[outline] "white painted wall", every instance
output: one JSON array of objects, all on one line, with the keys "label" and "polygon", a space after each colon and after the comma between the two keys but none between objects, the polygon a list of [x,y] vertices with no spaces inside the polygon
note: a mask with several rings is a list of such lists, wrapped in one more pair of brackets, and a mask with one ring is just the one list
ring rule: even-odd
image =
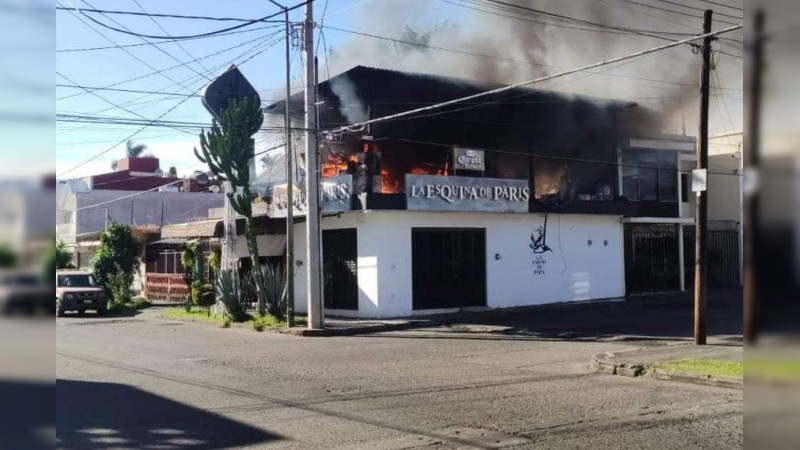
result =
[{"label": "white painted wall", "polygon": [[[349,213],[323,219],[323,229],[357,228],[358,232],[359,317],[395,317],[412,315],[411,227],[485,228],[487,243],[487,307],[499,308],[560,302],[621,297],[625,295],[623,236],[621,218],[614,216],[567,215],[549,215],[547,244],[553,251],[544,255],[546,261],[544,275],[534,275],[534,255],[529,247],[533,231],[544,223],[544,215],[514,215],[463,213],[424,213],[405,211],[370,211]],[[306,312],[304,223],[296,227],[295,259],[303,263],[297,268],[295,282],[297,311]]]}]

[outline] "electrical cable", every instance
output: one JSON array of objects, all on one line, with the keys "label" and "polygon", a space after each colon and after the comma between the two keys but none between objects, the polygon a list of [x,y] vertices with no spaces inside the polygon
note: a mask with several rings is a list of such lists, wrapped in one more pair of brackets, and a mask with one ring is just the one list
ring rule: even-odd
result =
[{"label": "electrical cable", "polygon": [[547,76],[515,84],[457,99],[422,108],[407,111],[390,116],[369,120],[333,131],[333,133],[346,131],[358,127],[362,127],[371,124],[389,121],[398,118],[411,116],[416,114],[441,108],[447,106],[487,96],[509,91],[534,84],[559,78],[581,72],[585,72],[597,68],[637,58],[687,44],[695,41],[728,33],[743,28],[742,24],[736,26],[668,44],[605,61]]},{"label": "electrical cable", "polygon": [[[694,14],[689,13],[656,6],[643,3],[633,0],[618,0],[620,1],[631,4],[649,8],[656,10],[678,15],[680,15],[697,19],[702,19],[702,17]],[[740,17],[733,16],[722,13],[715,12],[714,16],[715,16],[714,20],[720,23],[731,25],[735,25],[736,23],[726,21],[716,18],[716,16],[721,16],[730,18],[738,20],[744,20]],[[698,8],[697,9],[701,11],[706,11]],[[486,0],[491,1],[493,0]]]},{"label": "electrical cable", "polygon": [[[352,30],[345,29],[331,26],[325,26],[319,28],[332,30],[365,37],[397,43],[428,49],[442,51],[469,56],[514,63],[533,66],[566,70],[567,67],[551,65],[489,55],[444,47],[409,41]],[[676,85],[691,87],[697,87],[697,85],[693,84],[675,82],[632,76],[617,74],[604,74],[604,75],[613,77]],[[694,33],[689,36],[696,36]]]},{"label": "electrical cable", "polygon": [[[146,46],[150,44],[144,43],[139,43],[137,44],[130,44],[115,46],[88,47],[82,48],[76,48],[56,49],[56,53],[84,52],[105,50]],[[272,25],[270,26],[260,27],[251,29],[235,31],[228,33],[223,33],[212,37],[225,36],[248,33],[279,27],[276,25]],[[171,40],[167,40],[150,43],[154,45],[164,45],[180,41],[189,41],[194,39],[175,39]],[[204,39],[210,37],[203,37],[195,39]]]},{"label": "electrical cable", "polygon": [[[85,12],[81,11],[81,14],[91,21],[105,28],[121,33],[144,38],[155,39],[192,39],[202,37],[212,36],[246,27],[276,17],[285,13],[284,11],[259,18],[234,26],[210,32],[192,35],[174,36],[169,36],[151,35],[129,31],[124,29],[117,28],[104,23],[94,18]],[[306,0],[305,2],[286,8],[288,12],[304,6],[315,0]]]}]

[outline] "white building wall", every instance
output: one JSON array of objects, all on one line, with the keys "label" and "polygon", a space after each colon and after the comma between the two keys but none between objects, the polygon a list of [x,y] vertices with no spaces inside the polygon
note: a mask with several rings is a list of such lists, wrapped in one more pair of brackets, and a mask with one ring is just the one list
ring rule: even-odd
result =
[{"label": "white building wall", "polygon": [[[372,211],[350,213],[323,219],[323,229],[357,228],[358,254],[359,317],[386,317],[412,316],[412,276],[411,231],[412,227],[447,228],[486,228],[487,307],[500,308],[561,302],[623,297],[625,293],[623,231],[619,216],[549,215],[547,227],[547,244],[553,251],[542,255],[544,273],[538,273],[534,261],[536,257],[529,246],[534,229],[544,225],[545,215],[512,215],[465,213],[425,213],[405,211]],[[305,261],[304,223],[296,228],[295,260],[303,263],[296,267],[295,287],[297,312],[306,312]]]}]

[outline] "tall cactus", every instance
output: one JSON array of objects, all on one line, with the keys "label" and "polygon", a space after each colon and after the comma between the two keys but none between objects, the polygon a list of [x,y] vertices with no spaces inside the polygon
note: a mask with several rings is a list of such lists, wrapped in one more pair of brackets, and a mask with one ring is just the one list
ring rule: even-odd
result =
[{"label": "tall cactus", "polygon": [[209,167],[210,171],[218,177],[230,182],[233,191],[227,194],[233,210],[246,219],[246,237],[253,268],[252,272],[255,281],[259,315],[266,315],[266,297],[263,276],[260,272],[259,254],[257,245],[255,223],[253,218],[249,163],[254,156],[254,135],[261,127],[264,117],[259,104],[250,99],[236,100],[231,98],[227,108],[221,112],[219,120],[214,119],[211,129],[200,134],[201,153],[194,149],[195,156]]}]

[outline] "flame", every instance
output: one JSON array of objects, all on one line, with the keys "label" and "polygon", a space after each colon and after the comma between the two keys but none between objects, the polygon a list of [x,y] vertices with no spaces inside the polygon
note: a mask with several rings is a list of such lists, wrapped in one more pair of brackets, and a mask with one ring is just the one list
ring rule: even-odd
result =
[{"label": "flame", "polygon": [[335,155],[330,155],[327,161],[322,168],[322,174],[323,178],[329,178],[348,173],[348,162],[352,162],[354,163],[358,161],[357,155],[352,155],[351,157],[347,158]]},{"label": "flame", "polygon": [[535,198],[540,199],[545,196],[562,194],[567,185],[567,180],[569,173],[569,167],[566,165],[562,165],[552,170],[547,170],[543,168],[539,168],[535,174]]}]

